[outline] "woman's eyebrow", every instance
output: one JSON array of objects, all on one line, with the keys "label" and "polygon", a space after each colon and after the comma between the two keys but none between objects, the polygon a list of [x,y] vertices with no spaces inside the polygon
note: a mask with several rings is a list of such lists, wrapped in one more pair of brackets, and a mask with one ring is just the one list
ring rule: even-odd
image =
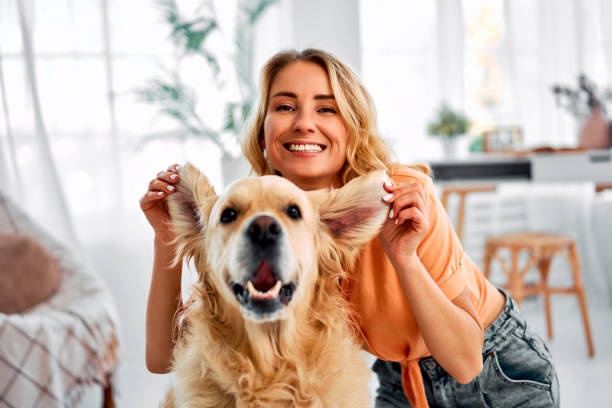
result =
[{"label": "woman's eyebrow", "polygon": [[335,96],[333,95],[315,95],[314,99],[317,100],[335,99]]},{"label": "woman's eyebrow", "polygon": [[297,98],[297,96],[295,93],[282,91],[277,93],[272,96],[274,99],[274,97],[283,96],[293,98]]},{"label": "woman's eyebrow", "polygon": [[[276,93],[271,97],[273,98],[281,96],[293,98],[297,98],[297,94],[290,92],[282,91],[277,93]],[[316,100],[320,100],[335,99],[334,95],[330,95],[323,94],[319,95],[315,95],[314,98]]]}]

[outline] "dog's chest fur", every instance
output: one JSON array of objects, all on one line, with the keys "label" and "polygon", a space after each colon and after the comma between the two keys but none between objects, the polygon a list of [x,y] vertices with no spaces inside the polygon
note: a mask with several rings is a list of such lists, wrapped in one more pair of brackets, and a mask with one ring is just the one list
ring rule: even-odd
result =
[{"label": "dog's chest fur", "polygon": [[[174,403],[167,406],[222,407],[366,407],[369,403],[368,383],[370,374],[347,323],[343,309],[332,308],[320,311],[338,322],[336,326],[326,327],[316,321],[316,316],[304,317],[299,328],[289,327],[280,322],[248,327],[241,324],[229,324],[225,329],[220,325],[211,325],[201,317],[210,311],[209,306],[197,300],[184,315],[188,328],[183,341],[176,349],[175,362],[175,385],[172,392]],[[239,318],[233,322],[243,322]]]}]

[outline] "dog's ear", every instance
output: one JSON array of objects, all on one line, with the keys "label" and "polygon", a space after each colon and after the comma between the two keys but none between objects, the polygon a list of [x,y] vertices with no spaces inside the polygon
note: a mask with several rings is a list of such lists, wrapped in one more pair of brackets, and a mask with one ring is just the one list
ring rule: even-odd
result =
[{"label": "dog's ear", "polygon": [[320,190],[307,193],[319,211],[321,222],[327,225],[328,230],[335,240],[351,252],[358,250],[378,234],[388,214],[389,206],[381,199],[386,193],[383,187],[383,183],[390,178],[381,170],[354,179],[339,189],[331,190]]},{"label": "dog's ear", "polygon": [[171,225],[176,235],[176,240],[179,245],[178,258],[191,255],[193,246],[202,238],[201,233],[205,231],[207,219],[218,197],[208,179],[191,163],[187,163],[179,169],[180,180],[175,186],[176,190],[173,194],[169,194],[167,200],[169,212],[171,219]]}]

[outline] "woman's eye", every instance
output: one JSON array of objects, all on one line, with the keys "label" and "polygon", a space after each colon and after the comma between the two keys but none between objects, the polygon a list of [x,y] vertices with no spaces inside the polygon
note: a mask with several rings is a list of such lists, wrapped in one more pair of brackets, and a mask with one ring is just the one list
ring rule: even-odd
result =
[{"label": "woman's eye", "polygon": [[302,218],[301,215],[300,209],[295,205],[290,205],[286,210],[286,214],[291,218],[295,220],[298,220]]},{"label": "woman's eye", "polygon": [[293,109],[293,107],[289,105],[280,105],[275,109],[278,111],[292,111]]},{"label": "woman's eye", "polygon": [[336,109],[329,107],[324,107],[320,109],[319,108],[319,112],[324,113],[333,113],[333,114],[337,113]]},{"label": "woman's eye", "polygon": [[237,218],[237,213],[234,209],[230,208],[226,208],[222,213],[220,218],[220,222],[223,224],[229,223],[233,221]]}]

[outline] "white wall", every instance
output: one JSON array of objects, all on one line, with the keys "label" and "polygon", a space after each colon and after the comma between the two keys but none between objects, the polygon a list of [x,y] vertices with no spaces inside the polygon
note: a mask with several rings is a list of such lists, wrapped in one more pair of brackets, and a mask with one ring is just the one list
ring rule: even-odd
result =
[{"label": "white wall", "polygon": [[267,11],[256,30],[256,71],[258,71],[268,58],[282,49],[295,49],[300,50],[311,47],[323,49],[337,56],[357,73],[361,75],[361,43],[359,9],[359,2],[352,0],[336,0],[332,1],[316,0],[309,1],[289,0],[283,0]]},{"label": "white wall", "polygon": [[314,0],[308,1],[292,0],[293,42],[298,49],[312,47],[321,48],[334,54],[360,75],[361,69],[361,50],[359,20],[359,2],[352,0]]}]

